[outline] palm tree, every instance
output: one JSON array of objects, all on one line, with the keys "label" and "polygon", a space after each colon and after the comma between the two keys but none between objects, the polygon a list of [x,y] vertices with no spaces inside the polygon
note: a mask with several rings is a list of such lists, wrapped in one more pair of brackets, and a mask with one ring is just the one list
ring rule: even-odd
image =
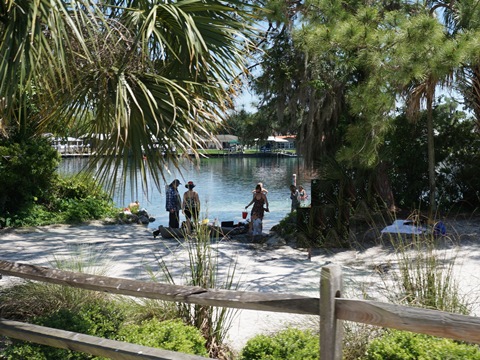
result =
[{"label": "palm tree", "polygon": [[458,49],[455,42],[451,41],[444,31],[441,24],[435,19],[430,16],[419,15],[405,28],[402,44],[398,46],[395,58],[400,59],[401,66],[397,61],[399,71],[395,75],[401,82],[405,81],[402,89],[406,99],[407,117],[412,120],[416,120],[420,113],[421,106],[425,102],[427,113],[428,165],[429,181],[429,201],[430,219],[434,215],[436,208],[436,185],[435,162],[434,129],[433,109],[437,87],[449,86],[452,82],[454,70],[459,66],[462,54]]},{"label": "palm tree", "polygon": [[457,89],[463,94],[466,105],[471,108],[475,116],[477,132],[480,132],[480,60],[478,56],[478,34],[480,27],[480,23],[478,20],[480,17],[480,7],[477,0],[470,0],[458,1],[452,0],[447,2],[435,0],[429,0],[427,3],[432,14],[438,9],[441,9],[445,31],[454,39],[463,44],[470,54],[466,60],[456,70],[455,74],[458,87]]},{"label": "palm tree", "polygon": [[[2,79],[0,98],[5,98],[6,106],[1,110],[4,127],[15,127],[21,131],[34,124],[38,132],[47,131],[64,132],[76,122],[80,123],[86,135],[103,134],[107,139],[97,151],[104,156],[93,158],[91,169],[99,169],[98,178],[104,182],[113,185],[128,174],[127,169],[141,169],[142,179],[145,183],[149,171],[158,187],[168,170],[167,166],[169,159],[178,167],[177,157],[162,157],[157,146],[167,146],[185,153],[193,151],[198,160],[198,150],[206,140],[211,140],[225,109],[231,107],[236,84],[233,79],[244,70],[245,50],[249,43],[248,17],[237,1],[230,1],[228,5],[216,0],[143,1],[51,0],[7,0],[0,3],[0,75]],[[27,102],[32,100],[24,95],[34,93],[39,112],[35,117],[27,116]]]}]

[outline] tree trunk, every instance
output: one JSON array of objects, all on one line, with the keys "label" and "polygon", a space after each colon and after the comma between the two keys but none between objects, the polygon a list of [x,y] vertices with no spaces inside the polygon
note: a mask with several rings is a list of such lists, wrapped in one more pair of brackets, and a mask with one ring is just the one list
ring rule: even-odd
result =
[{"label": "tree trunk", "polygon": [[435,163],[434,131],[433,122],[433,97],[427,97],[427,131],[428,163],[429,185],[429,200],[430,204],[429,209],[429,219],[432,219],[436,211],[436,202],[435,198],[436,186]]},{"label": "tree trunk", "polygon": [[470,96],[473,109],[475,115],[476,131],[480,134],[480,66],[476,66],[472,67],[473,73],[471,84]]},{"label": "tree trunk", "polygon": [[388,170],[386,162],[381,161],[375,170],[374,177],[375,175],[374,184],[374,189],[375,191],[385,204],[387,208],[391,211],[395,211],[395,204],[393,192],[391,186],[389,179],[387,170]]}]

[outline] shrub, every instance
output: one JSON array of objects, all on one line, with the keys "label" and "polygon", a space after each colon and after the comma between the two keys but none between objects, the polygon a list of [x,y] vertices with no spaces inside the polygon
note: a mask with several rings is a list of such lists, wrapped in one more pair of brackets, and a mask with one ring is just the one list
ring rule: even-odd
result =
[{"label": "shrub", "polygon": [[298,212],[295,211],[288,213],[278,224],[273,227],[271,229],[280,235],[283,236],[295,235],[297,231],[297,213]]},{"label": "shrub", "polygon": [[92,178],[80,177],[56,177],[51,179],[50,190],[44,193],[42,199],[37,198],[27,203],[19,210],[0,221],[11,226],[41,226],[56,223],[79,223],[91,220],[94,220],[116,215],[117,211],[112,200],[109,196]]},{"label": "shrub", "polygon": [[277,333],[273,336],[262,335],[258,335],[249,340],[241,353],[240,360],[278,360],[282,360],[286,359],[293,360],[317,360],[319,357],[319,341],[318,336],[311,331],[291,328]]},{"label": "shrub", "polygon": [[58,179],[54,195],[55,199],[56,198],[81,199],[89,196],[93,196],[97,197],[102,200],[109,200],[110,198],[106,192],[100,187],[92,177],[84,176],[76,175],[78,176],[63,176]]},{"label": "shrub", "polygon": [[476,360],[480,359],[480,350],[478,346],[459,343],[452,340],[434,337],[432,336],[402,331],[393,330],[374,340],[370,344],[367,351],[366,360],[379,360],[383,359],[396,360],[405,360],[424,359],[439,360],[448,359],[452,360],[457,359],[463,359]]},{"label": "shrub", "polygon": [[115,208],[113,202],[106,192],[91,178],[84,177],[69,177],[59,178],[56,184],[54,192],[52,194],[50,207],[55,211],[62,213],[64,222],[71,223],[76,223],[100,218],[115,214]]},{"label": "shrub", "polygon": [[[0,288],[0,317],[91,335],[107,338],[114,338],[126,316],[125,310],[118,302],[113,302],[111,296],[105,293],[59,285],[32,281],[28,281],[14,286]],[[108,270],[108,258],[96,248],[88,246],[79,246],[69,257],[55,258],[51,261],[52,267],[60,269],[84,273],[104,275]],[[36,360],[65,359],[100,359],[88,354],[49,347],[26,342],[13,340],[7,344],[2,359],[23,359]]]},{"label": "shrub", "polygon": [[25,206],[21,211],[17,212],[13,215],[11,215],[5,223],[6,226],[22,227],[25,226],[42,226],[49,225],[53,223],[63,223],[63,214],[60,212],[53,212],[45,207],[46,206],[36,203],[32,203]]},{"label": "shrub", "polygon": [[190,354],[194,354],[203,356],[207,356],[205,344],[205,340],[202,336],[200,331],[194,327],[185,324],[178,320],[174,320],[160,321],[156,319],[151,319],[142,322],[140,325],[132,324],[124,326],[118,333],[117,340],[119,340],[146,346],[158,348]]},{"label": "shrub", "polygon": [[[480,197],[478,191],[480,187],[479,168],[480,150],[478,134],[475,130],[475,121],[465,113],[458,111],[452,111],[452,102],[446,102],[434,108],[435,128],[435,153],[437,184],[437,204],[446,209],[455,204],[468,205],[468,209],[475,209],[480,204]],[[421,203],[428,204],[427,137],[426,125],[427,117],[424,111],[416,122],[407,121],[405,113],[396,117],[389,133],[386,137],[384,147],[381,151],[385,160],[389,165],[389,177],[395,197],[396,204],[401,207],[411,207]]]},{"label": "shrub", "polygon": [[16,142],[14,140],[0,141],[0,184],[2,184],[2,190],[0,193],[0,213],[7,214],[14,213],[22,209],[35,201],[42,201],[47,196],[52,184],[57,176],[56,169],[59,163],[59,154],[50,144],[47,139],[39,137],[33,137],[28,139]]},{"label": "shrub", "polygon": [[[90,302],[77,309],[69,309],[63,308],[51,314],[35,318],[33,322],[38,325],[71,331],[89,335],[107,338],[114,338],[124,319],[123,314],[115,304],[107,300]],[[51,347],[42,345],[32,344],[22,341],[13,341],[4,351],[5,358],[10,360],[22,358],[39,360],[48,359],[68,359],[66,360],[101,359],[85,353]]]},{"label": "shrub", "polygon": [[104,217],[108,214],[113,214],[114,205],[110,203],[92,196],[81,199],[71,199],[65,200],[62,204],[63,217],[65,222],[70,223],[79,223],[94,219],[100,219]]},{"label": "shrub", "polygon": [[61,309],[53,314],[35,319],[34,322],[39,325],[72,331],[105,338],[114,338],[124,320],[124,314],[114,301],[106,300],[98,300],[84,305],[78,309]]},{"label": "shrub", "polygon": [[0,183],[2,187],[0,194],[0,226],[38,226],[56,223],[65,223],[80,222],[115,215],[114,204],[110,197],[92,178],[82,177],[69,177],[63,178],[58,176],[57,169],[60,159],[59,153],[52,147],[48,138],[33,136],[29,137],[14,134],[8,139],[0,138]]}]

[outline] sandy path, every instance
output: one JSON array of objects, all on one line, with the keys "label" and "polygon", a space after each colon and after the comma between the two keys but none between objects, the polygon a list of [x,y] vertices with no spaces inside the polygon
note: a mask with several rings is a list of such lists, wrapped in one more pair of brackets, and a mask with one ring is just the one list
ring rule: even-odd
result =
[{"label": "sandy path", "polygon": [[[214,244],[213,248],[217,253],[221,269],[227,269],[231,263],[237,263],[236,278],[241,290],[290,293],[318,297],[321,266],[331,263],[340,264],[344,273],[345,297],[365,296],[380,300],[387,290],[378,270],[387,264],[387,271],[394,272],[397,266],[398,259],[391,247],[378,245],[359,250],[332,249],[314,251],[311,261],[307,260],[305,252],[286,245],[274,248],[227,240]],[[78,248],[82,247],[106,260],[107,275],[116,277],[143,280],[149,280],[147,269],[160,274],[157,258],[163,259],[180,274],[188,260],[184,248],[176,241],[152,237],[151,230],[141,225],[103,225],[99,222],[87,225],[77,226],[62,225],[23,229],[0,230],[0,259],[15,262],[40,265],[50,267],[53,260],[65,257],[70,259],[78,253]],[[480,294],[480,224],[475,221],[460,220],[447,224],[449,237],[440,241],[439,257],[443,259],[455,258],[455,274],[463,293],[476,300]],[[311,321],[304,316],[242,310],[238,313],[229,332],[229,341],[234,348],[240,349],[248,339],[256,334],[281,328],[291,322],[304,324]],[[12,282],[12,277],[4,276],[0,282],[0,286]],[[476,314],[478,309],[473,309]]]}]

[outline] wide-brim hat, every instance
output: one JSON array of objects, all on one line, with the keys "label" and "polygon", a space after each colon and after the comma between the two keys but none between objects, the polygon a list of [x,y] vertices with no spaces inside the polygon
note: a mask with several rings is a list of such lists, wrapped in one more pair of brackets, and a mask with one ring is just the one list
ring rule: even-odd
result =
[{"label": "wide-brim hat", "polygon": [[193,181],[188,181],[187,185],[186,183],[185,186],[187,188],[192,188],[196,186]]}]

